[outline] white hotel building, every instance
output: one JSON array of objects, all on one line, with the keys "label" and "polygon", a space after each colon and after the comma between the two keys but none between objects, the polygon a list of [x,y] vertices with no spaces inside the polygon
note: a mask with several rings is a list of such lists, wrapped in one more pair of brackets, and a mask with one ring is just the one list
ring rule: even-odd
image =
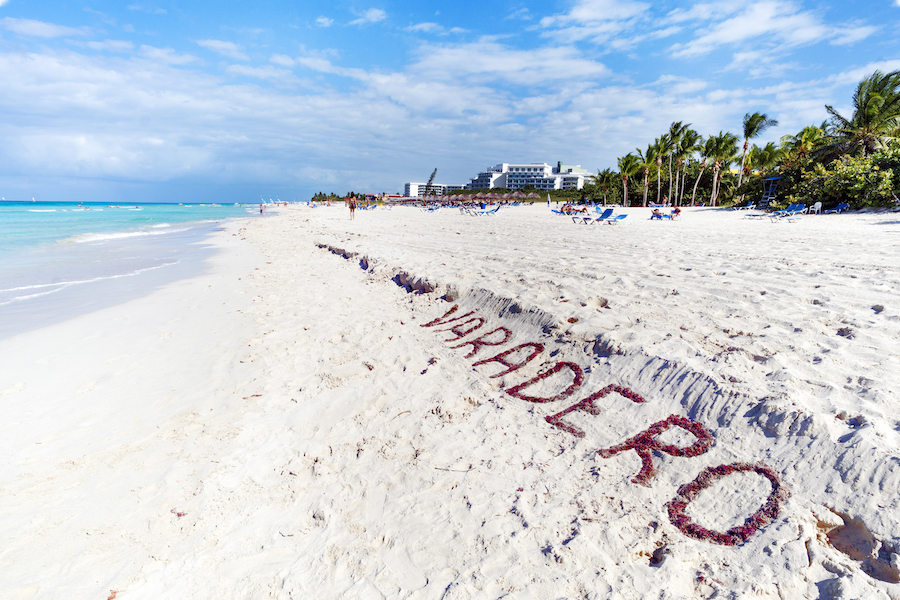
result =
[{"label": "white hotel building", "polygon": [[466,187],[468,189],[481,189],[504,188],[512,190],[518,190],[530,185],[539,190],[573,190],[582,189],[585,183],[593,181],[593,177],[579,165],[568,165],[558,162],[555,168],[545,163],[516,164],[510,163],[502,163],[491,167],[470,180]]},{"label": "white hotel building", "polygon": [[[421,197],[425,195],[426,183],[406,183],[404,189],[404,197]],[[451,191],[465,189],[466,186],[461,185],[432,184],[430,192],[430,195],[441,196],[448,194]]]},{"label": "white hotel building", "polygon": [[[525,164],[503,163],[493,166],[475,176],[467,185],[454,185],[432,184],[431,195],[442,196],[454,190],[465,189],[478,190],[485,189],[504,188],[515,191],[530,185],[538,190],[581,190],[585,184],[593,181],[593,176],[579,165],[568,165],[558,162],[556,167],[552,167],[546,163],[533,163]],[[407,197],[420,197],[424,195],[426,183],[406,183],[403,194]]]}]

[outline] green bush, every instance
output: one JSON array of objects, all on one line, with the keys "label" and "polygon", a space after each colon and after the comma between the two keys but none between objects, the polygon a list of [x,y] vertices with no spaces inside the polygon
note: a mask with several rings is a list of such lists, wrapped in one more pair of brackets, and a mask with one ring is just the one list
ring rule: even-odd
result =
[{"label": "green bush", "polygon": [[888,207],[894,204],[894,174],[891,168],[883,169],[877,162],[886,160],[890,161],[890,157],[878,154],[855,157],[846,155],[826,165],[817,163],[802,171],[800,184],[791,198],[800,202],[822,201],[826,205],[847,202],[853,210],[868,207]]}]

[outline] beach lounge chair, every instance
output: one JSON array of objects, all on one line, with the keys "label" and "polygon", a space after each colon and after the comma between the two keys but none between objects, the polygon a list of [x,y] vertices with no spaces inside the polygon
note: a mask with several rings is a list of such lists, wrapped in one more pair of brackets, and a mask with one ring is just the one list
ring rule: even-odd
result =
[{"label": "beach lounge chair", "polygon": [[740,206],[735,206],[731,208],[734,210],[743,210],[752,209],[755,207],[755,203],[751,200],[752,201],[748,201],[746,205]]},{"label": "beach lounge chair", "polygon": [[806,204],[790,204],[786,209],[775,211],[769,215],[774,218],[776,217],[780,218],[781,217],[791,216],[802,213],[806,211]]},{"label": "beach lounge chair", "polygon": [[800,215],[806,211],[806,204],[794,204],[782,211],[777,211],[769,215],[773,222],[784,220],[792,222],[800,220]]},{"label": "beach lounge chair", "polygon": [[599,214],[593,218],[589,215],[585,216],[573,216],[573,222],[577,223],[579,218],[583,224],[591,224],[604,221],[610,217],[615,209],[608,208],[601,212],[597,209],[596,209]]},{"label": "beach lounge chair", "polygon": [[849,203],[842,202],[835,207],[831,209],[826,210],[824,214],[840,213],[845,210],[849,209]]},{"label": "beach lounge chair", "polygon": [[606,224],[614,225],[618,223],[622,223],[626,219],[628,215],[626,214],[619,214],[606,219],[605,220]]},{"label": "beach lounge chair", "polygon": [[785,209],[783,209],[775,211],[769,214],[769,216],[779,216],[784,213],[788,211],[793,210],[796,205],[795,204],[791,204]]}]

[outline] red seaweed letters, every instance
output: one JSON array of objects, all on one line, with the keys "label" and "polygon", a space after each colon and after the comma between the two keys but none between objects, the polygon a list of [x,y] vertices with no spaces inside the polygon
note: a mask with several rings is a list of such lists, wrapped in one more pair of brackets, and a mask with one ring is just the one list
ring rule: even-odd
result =
[{"label": "red seaweed letters", "polygon": [[594,402],[599,399],[614,391],[636,403],[644,403],[645,399],[628,388],[611,384],[592,394],[581,401],[556,414],[545,417],[547,422],[577,437],[581,438],[585,438],[585,433],[579,429],[569,424],[562,421],[562,417],[578,409],[594,416],[600,415],[600,409],[595,406]]},{"label": "red seaweed letters", "polygon": [[[515,371],[524,366],[543,352],[544,348],[543,344],[537,343],[523,343],[498,354],[490,358],[473,363],[473,367],[493,362],[497,362],[509,368],[506,370],[491,376],[491,378],[495,378],[500,377]],[[511,362],[506,360],[507,357],[525,348],[532,348],[532,352],[522,361],[517,363]]]},{"label": "red seaweed letters", "polygon": [[[489,346],[499,346],[508,342],[512,336],[512,331],[504,327],[500,327],[469,341],[450,347],[455,349],[471,345],[472,347],[471,351],[462,358],[472,358],[480,351],[482,347]],[[502,340],[493,342],[487,340],[488,337],[500,331],[504,332],[504,336]]]},{"label": "red seaweed letters", "polygon": [[[776,472],[764,464],[735,463],[706,468],[690,483],[680,487],[676,496],[666,505],[670,522],[685,535],[694,539],[731,546],[743,543],[777,517],[788,491]],[[752,471],[768,479],[773,489],[764,504],[741,525],[722,532],[707,529],[693,522],[686,514],[687,507],[703,491],[720,479],[735,473]],[[632,478],[632,483],[648,486],[657,472],[652,458],[655,451],[678,457],[697,457],[707,452],[713,443],[713,435],[703,424],[678,415],[671,415],[617,446],[598,450],[599,457],[609,458],[628,450],[634,450],[641,460],[642,466],[638,474]],[[574,362],[559,361],[532,378],[502,390],[509,396],[532,403],[551,403],[570,397],[583,385],[585,378],[582,368]],[[586,438],[585,432],[562,419],[576,410],[594,416],[602,413],[596,402],[613,391],[635,403],[644,403],[645,399],[627,387],[610,384],[556,414],[544,417],[547,423],[578,438]],[[531,362],[544,352],[544,345],[535,341],[519,344],[488,358],[471,363],[475,367],[495,362],[507,368],[489,377],[496,378],[513,373]],[[460,307],[455,304],[445,315],[420,326],[429,327],[458,323],[442,331],[449,331],[457,336],[444,341],[449,343],[458,341],[479,330],[488,320],[474,315],[476,310],[451,319]],[[485,346],[501,346],[509,342],[513,334],[509,328],[499,327],[490,332],[450,347],[455,349],[472,347],[464,358],[471,359]],[[572,381],[566,388],[552,396],[531,396],[523,391],[567,369],[572,375]],[[658,436],[672,427],[681,428],[696,439],[686,447],[663,443]],[[489,341],[497,332],[502,333],[502,340]]]},{"label": "red seaweed letters", "polygon": [[[667,504],[668,516],[673,525],[686,535],[695,539],[730,546],[741,544],[777,517],[782,503],[786,500],[789,494],[787,489],[778,476],[771,468],[763,464],[735,463],[707,468],[688,484],[681,486],[676,497]],[[723,533],[701,527],[692,521],[685,513],[687,506],[704,490],[720,479],[734,473],[752,471],[770,480],[772,490],[765,503],[754,513],[746,519],[743,525],[734,527]]]},{"label": "red seaweed letters", "polygon": [[[539,374],[525,382],[504,390],[507,394],[525,401],[536,403],[544,403],[557,401],[566,398],[576,391],[582,384],[584,380],[584,375],[580,366],[571,362],[558,362],[552,367],[544,372]],[[521,393],[521,391],[563,370],[568,369],[573,373],[574,377],[573,381],[568,388],[556,395],[548,398],[526,395]]]},{"label": "red seaweed letters", "polygon": [[[691,457],[698,456],[706,452],[713,443],[712,434],[701,424],[677,415],[671,415],[666,419],[653,424],[650,428],[619,445],[611,448],[598,450],[598,454],[605,459],[627,450],[635,450],[642,462],[642,467],[639,473],[631,480],[635,483],[649,487],[649,480],[653,478],[656,473],[651,452],[658,451],[680,457]],[[691,433],[697,440],[686,448],[661,443],[656,436],[673,426],[677,426]]]}]

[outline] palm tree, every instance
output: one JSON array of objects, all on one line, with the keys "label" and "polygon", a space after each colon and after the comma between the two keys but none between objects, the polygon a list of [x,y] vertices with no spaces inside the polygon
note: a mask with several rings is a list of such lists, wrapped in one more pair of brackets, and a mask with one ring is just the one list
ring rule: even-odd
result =
[{"label": "palm tree", "polygon": [[691,125],[680,121],[671,123],[668,134],[670,141],[670,146],[668,150],[669,191],[668,198],[673,201],[672,188],[672,162],[673,154],[679,147],[681,138]]},{"label": "palm tree", "polygon": [[780,141],[781,148],[784,158],[788,159],[789,163],[793,159],[797,159],[801,160],[806,158],[814,151],[824,146],[827,142],[826,131],[829,123],[826,121],[819,126],[812,125],[805,127],[795,135],[787,135],[782,137]]},{"label": "palm tree", "polygon": [[696,205],[696,191],[701,178],[707,166],[707,160],[713,156],[716,143],[715,137],[708,137],[702,147],[701,145],[698,149],[701,154],[702,158],[700,165],[700,171],[693,187],[691,201],[691,206]]},{"label": "palm tree", "polygon": [[778,125],[778,121],[774,119],[769,119],[767,115],[763,113],[756,112],[754,113],[746,113],[743,119],[743,126],[744,140],[743,149],[741,157],[741,168],[739,173],[738,188],[742,182],[745,160],[749,145],[749,140],[756,138],[764,131],[770,127]]},{"label": "palm tree", "polygon": [[657,165],[657,199],[656,203],[660,205],[661,195],[661,184],[660,177],[662,170],[662,157],[670,152],[673,144],[671,138],[668,134],[664,134],[656,139],[654,143],[657,153],[656,163]]},{"label": "palm tree", "polygon": [[618,159],[618,165],[623,184],[623,206],[629,206],[628,199],[628,178],[636,173],[640,168],[640,161],[637,157],[630,153],[625,156]]},{"label": "palm tree", "polygon": [[[704,141],[703,137],[697,132],[693,130],[689,130],[685,135],[684,149],[688,154],[689,158],[703,149]],[[686,160],[682,179],[683,181],[680,197],[680,203],[683,203],[684,188],[686,184],[686,172],[688,164]]]},{"label": "palm tree", "polygon": [[774,142],[769,142],[764,147],[760,147],[754,144],[748,154],[745,169],[749,179],[751,165],[755,165],[761,175],[775,168],[781,161],[784,155],[784,150],[776,146]]},{"label": "palm tree", "polygon": [[729,132],[720,132],[720,134],[711,138],[708,142],[712,142],[709,156],[714,160],[712,189],[710,202],[711,206],[715,206],[717,201],[720,178],[720,172],[723,165],[730,163],[736,153],[739,140],[737,136]]},{"label": "palm tree", "polygon": [[596,177],[596,183],[600,185],[603,193],[603,201],[604,207],[607,203],[607,193],[608,187],[612,184],[616,177],[616,173],[609,168],[606,168],[601,171],[599,171]]},{"label": "palm tree", "polygon": [[640,166],[644,172],[643,206],[647,207],[647,200],[649,185],[649,179],[650,171],[656,164],[659,159],[657,147],[653,144],[649,144],[645,152],[643,152],[639,149],[635,148],[640,159]]},{"label": "palm tree", "polygon": [[703,155],[700,165],[700,171],[693,187],[691,201],[691,206],[695,206],[696,191],[701,178],[707,166],[707,157]]},{"label": "palm tree", "polygon": [[676,169],[676,187],[675,196],[672,200],[674,205],[680,205],[683,197],[686,180],[687,159],[698,150],[701,137],[695,130],[688,129],[681,135],[679,146],[676,152],[676,160],[678,168],[681,168],[680,181],[680,189],[678,184],[679,178],[679,174]]},{"label": "palm tree", "polygon": [[860,81],[853,97],[853,116],[848,119],[839,114],[832,106],[826,104],[826,109],[831,116],[831,130],[841,150],[845,152],[855,152],[861,149],[864,157],[884,146],[887,141],[900,136],[900,69],[886,74],[878,71]]}]

